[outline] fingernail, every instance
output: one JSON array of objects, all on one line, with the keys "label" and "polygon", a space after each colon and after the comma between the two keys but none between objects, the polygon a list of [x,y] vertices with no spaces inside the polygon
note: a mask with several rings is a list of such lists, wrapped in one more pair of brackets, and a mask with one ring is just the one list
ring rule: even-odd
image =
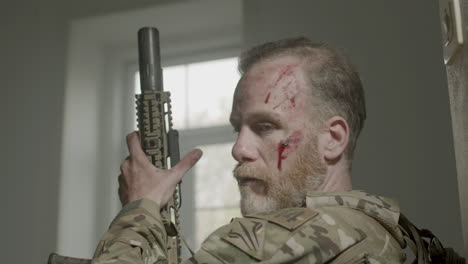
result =
[{"label": "fingernail", "polygon": [[200,159],[203,153],[200,149],[197,149],[194,151],[194,153],[195,151],[194,156],[197,160]]}]

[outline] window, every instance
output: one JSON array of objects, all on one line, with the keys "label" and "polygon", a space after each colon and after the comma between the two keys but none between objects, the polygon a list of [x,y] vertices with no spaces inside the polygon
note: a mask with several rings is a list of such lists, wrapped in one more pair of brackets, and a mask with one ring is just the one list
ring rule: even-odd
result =
[{"label": "window", "polygon": [[215,144],[198,146],[204,153],[203,158],[197,164],[195,168],[195,244],[200,245],[209,234],[221,225],[228,224],[233,217],[240,216],[240,212],[239,205],[240,197],[236,181],[232,175],[232,171],[235,165],[235,161],[230,155],[233,143],[226,143],[222,144]]},{"label": "window", "polygon": [[[193,194],[183,193],[183,200],[182,211],[186,206],[194,208],[192,213],[193,219],[182,219],[182,223],[189,221],[193,223],[190,234],[184,233],[186,237],[191,238],[191,244],[197,248],[210,233],[222,225],[229,223],[231,218],[240,215],[239,202],[240,198],[236,181],[231,177],[235,162],[230,153],[232,148],[234,135],[231,128],[225,129],[229,124],[229,115],[231,111],[232,97],[235,87],[240,76],[237,71],[237,57],[167,67],[163,68],[164,91],[171,91],[172,112],[174,127],[181,132],[180,149],[200,148],[204,153],[203,157],[193,169],[193,179]],[[139,74],[137,71],[134,77],[135,93],[140,93]],[[212,136],[220,133],[230,133],[229,137]],[[188,206],[190,202],[194,204]]]},{"label": "window", "polygon": [[[163,74],[164,90],[171,92],[174,126],[175,129],[189,129],[223,125],[227,125],[232,103],[232,96],[239,77],[237,70],[237,58],[228,58],[226,59],[215,60],[168,67],[163,68]],[[139,73],[135,72],[135,92],[140,93]]]}]

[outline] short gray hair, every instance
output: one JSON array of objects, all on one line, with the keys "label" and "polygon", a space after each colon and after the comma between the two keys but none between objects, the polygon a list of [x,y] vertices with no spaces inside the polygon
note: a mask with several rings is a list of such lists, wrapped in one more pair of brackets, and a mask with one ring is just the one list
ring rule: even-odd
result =
[{"label": "short gray hair", "polygon": [[325,44],[315,43],[304,37],[298,37],[284,39],[272,42],[268,42],[254,47],[242,53],[239,59],[238,69],[241,74],[245,73],[254,65],[267,59],[273,59],[278,57],[292,55],[305,60],[305,71],[307,80],[312,89],[313,104],[319,112],[319,120],[324,121],[333,116],[338,115],[344,118],[347,122],[350,128],[350,133],[349,142],[345,152],[347,160],[351,162],[358,137],[363,127],[366,116],[366,112],[364,92],[359,75],[347,57],[346,57],[336,49]]}]

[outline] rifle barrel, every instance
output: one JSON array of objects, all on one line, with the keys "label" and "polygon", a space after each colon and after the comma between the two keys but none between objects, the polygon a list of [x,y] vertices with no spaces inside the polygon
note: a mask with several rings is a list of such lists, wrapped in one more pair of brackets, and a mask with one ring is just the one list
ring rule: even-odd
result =
[{"label": "rifle barrel", "polygon": [[159,33],[157,29],[152,27],[143,27],[138,32],[138,41],[139,61],[140,81],[141,87],[141,91],[149,90],[158,91],[163,91],[163,87],[162,74],[160,54],[159,37]]}]

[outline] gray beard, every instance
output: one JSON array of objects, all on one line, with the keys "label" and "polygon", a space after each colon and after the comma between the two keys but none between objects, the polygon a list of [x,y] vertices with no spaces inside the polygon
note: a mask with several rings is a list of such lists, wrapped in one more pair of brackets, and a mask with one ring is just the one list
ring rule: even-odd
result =
[{"label": "gray beard", "polygon": [[263,185],[263,192],[254,192],[250,186],[239,186],[241,197],[241,212],[244,216],[250,214],[272,211],[284,208],[296,207],[300,207],[304,205],[307,191],[316,190],[324,182],[327,169],[320,159],[316,145],[316,140],[309,140],[302,153],[299,154],[291,166],[280,171],[272,171],[267,168],[256,168],[255,164],[245,163],[237,165],[233,172],[234,177],[237,179],[245,177],[257,179],[259,180],[258,184]]}]

